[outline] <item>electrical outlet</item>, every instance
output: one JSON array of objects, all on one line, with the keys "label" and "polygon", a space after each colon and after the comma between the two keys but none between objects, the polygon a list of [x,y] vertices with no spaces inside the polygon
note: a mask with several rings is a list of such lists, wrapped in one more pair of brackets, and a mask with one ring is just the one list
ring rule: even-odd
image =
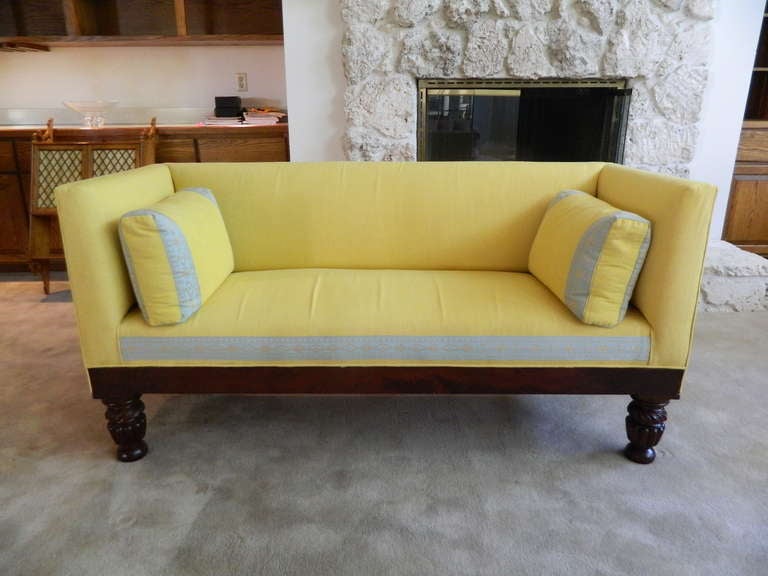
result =
[{"label": "electrical outlet", "polygon": [[248,86],[247,73],[243,72],[235,72],[236,88],[237,92],[245,92],[248,90]]}]

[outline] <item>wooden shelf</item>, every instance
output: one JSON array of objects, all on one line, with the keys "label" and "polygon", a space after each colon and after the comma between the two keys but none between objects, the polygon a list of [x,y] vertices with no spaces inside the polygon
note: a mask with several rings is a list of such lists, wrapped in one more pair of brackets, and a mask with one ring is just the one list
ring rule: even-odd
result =
[{"label": "wooden shelf", "polygon": [[728,206],[723,233],[723,239],[733,243],[744,249],[768,257],[768,1],[766,7],[754,63],[742,131],[735,164]]},{"label": "wooden shelf", "polygon": [[723,234],[723,239],[736,245],[745,250],[768,256],[768,121],[746,121],[743,126],[734,172]]},{"label": "wooden shelf", "polygon": [[143,35],[139,36],[69,36],[47,37],[43,36],[29,37],[0,37],[0,43],[22,43],[41,45],[47,47],[58,47],[135,46],[185,46],[208,45],[283,45],[283,35],[271,34],[216,34],[217,35],[181,36]]},{"label": "wooden shelf", "polygon": [[283,45],[281,0],[114,0],[108,3],[101,0],[31,0],[23,2],[0,1],[0,43],[33,44],[51,47],[120,46],[256,45]]}]

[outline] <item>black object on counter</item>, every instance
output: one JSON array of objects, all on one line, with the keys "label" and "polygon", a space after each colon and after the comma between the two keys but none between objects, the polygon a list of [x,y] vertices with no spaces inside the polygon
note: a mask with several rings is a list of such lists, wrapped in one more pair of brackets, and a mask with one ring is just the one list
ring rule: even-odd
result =
[{"label": "black object on counter", "polygon": [[241,116],[243,109],[241,99],[239,96],[228,96],[218,97],[215,97],[215,108],[214,112],[216,117],[234,117]]}]

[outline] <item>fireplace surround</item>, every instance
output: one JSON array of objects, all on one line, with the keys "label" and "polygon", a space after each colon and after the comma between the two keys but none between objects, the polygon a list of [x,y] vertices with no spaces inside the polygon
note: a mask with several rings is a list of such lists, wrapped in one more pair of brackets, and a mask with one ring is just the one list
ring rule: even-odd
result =
[{"label": "fireplace surround", "polygon": [[686,177],[695,151],[703,94],[707,80],[713,0],[404,0],[341,0],[341,15],[346,29],[341,47],[347,85],[345,91],[346,132],[345,153],[351,160],[417,160],[418,97],[417,82],[419,78],[556,80],[607,79],[624,78],[632,94],[628,116],[624,162],[632,166]]}]

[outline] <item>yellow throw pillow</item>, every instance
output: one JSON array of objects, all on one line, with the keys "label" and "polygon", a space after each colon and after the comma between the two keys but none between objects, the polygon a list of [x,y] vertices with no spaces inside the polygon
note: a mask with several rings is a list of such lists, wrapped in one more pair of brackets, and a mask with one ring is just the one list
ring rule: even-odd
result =
[{"label": "yellow throw pillow", "polygon": [[152,326],[182,323],[197,311],[234,269],[234,261],[230,241],[217,202],[208,188],[186,188],[145,209],[133,211],[123,215],[119,223],[119,234],[124,256],[136,298],[145,320]]},{"label": "yellow throw pillow", "polygon": [[615,326],[623,319],[649,246],[651,234],[651,223],[638,215],[616,209],[607,203],[584,192],[573,190],[566,190],[558,194],[550,203],[540,225],[529,255],[529,271],[552,291],[579,319],[588,324],[607,327]]}]

